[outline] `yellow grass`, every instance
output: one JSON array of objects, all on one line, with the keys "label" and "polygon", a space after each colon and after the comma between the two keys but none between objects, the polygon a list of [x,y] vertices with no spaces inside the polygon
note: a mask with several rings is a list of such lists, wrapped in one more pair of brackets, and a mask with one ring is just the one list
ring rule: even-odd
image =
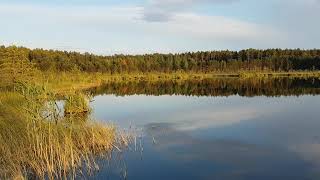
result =
[{"label": "yellow grass", "polygon": [[91,121],[75,121],[59,116],[55,116],[54,108],[50,109],[51,106],[43,104],[44,100],[38,97],[45,96],[42,91],[26,90],[22,93],[12,92],[0,92],[0,179],[5,179],[44,178],[54,179],[69,178],[73,178],[80,173],[82,168],[90,172],[98,168],[95,159],[100,156],[107,157],[111,152],[116,142],[116,132],[113,126]]}]

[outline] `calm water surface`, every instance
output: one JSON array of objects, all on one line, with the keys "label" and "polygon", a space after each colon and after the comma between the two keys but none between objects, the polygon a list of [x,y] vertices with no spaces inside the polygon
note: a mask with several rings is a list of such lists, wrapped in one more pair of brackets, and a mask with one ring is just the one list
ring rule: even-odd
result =
[{"label": "calm water surface", "polygon": [[[150,90],[129,92],[127,96],[119,96],[119,89],[97,94],[92,104],[94,109],[94,116],[101,121],[111,122],[123,129],[134,128],[141,130],[143,151],[131,149],[124,152],[122,157],[109,165],[105,165],[92,179],[124,179],[123,175],[128,179],[156,179],[258,179],[320,179],[320,98],[317,94],[319,88],[316,84],[299,83],[293,86],[289,83],[282,87],[276,87],[277,96],[271,96],[265,89],[272,89],[272,85],[267,87],[262,85],[257,88],[261,93],[243,95],[232,89],[232,93],[224,93],[220,96],[207,94],[194,96],[187,96],[181,91],[174,93],[156,93]],[[228,83],[221,91],[232,88]],[[296,93],[294,89],[300,92],[299,96],[289,95]],[[255,87],[244,87],[255,91]],[[116,161],[120,165],[113,165]]]}]

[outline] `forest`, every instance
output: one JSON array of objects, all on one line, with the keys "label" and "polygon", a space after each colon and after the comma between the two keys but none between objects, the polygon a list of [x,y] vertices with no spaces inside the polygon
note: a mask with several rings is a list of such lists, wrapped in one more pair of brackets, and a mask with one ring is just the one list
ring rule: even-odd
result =
[{"label": "forest", "polygon": [[0,65],[4,63],[7,58],[14,56],[18,60],[22,58],[30,62],[41,71],[68,72],[76,70],[84,72],[96,72],[113,74],[128,73],[145,73],[158,72],[162,73],[181,72],[207,73],[216,72],[224,72],[229,73],[245,71],[281,72],[300,71],[315,71],[320,70],[320,49],[305,50],[301,49],[269,49],[263,50],[253,49],[249,49],[238,51],[228,51],[230,50],[221,51],[191,52],[175,54],[155,54],[133,55],[125,55],[121,54],[117,55],[107,56],[96,55],[88,53],[70,52],[64,51],[37,49],[31,49],[23,47],[9,46],[10,47],[0,46]]}]

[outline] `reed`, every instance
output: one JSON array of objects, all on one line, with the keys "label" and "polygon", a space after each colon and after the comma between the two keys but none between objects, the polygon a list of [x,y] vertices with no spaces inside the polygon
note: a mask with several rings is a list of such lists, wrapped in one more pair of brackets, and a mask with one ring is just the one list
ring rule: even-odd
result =
[{"label": "reed", "polygon": [[80,122],[67,120],[66,117],[60,115],[54,100],[52,93],[45,88],[26,85],[22,85],[15,92],[0,92],[0,179],[27,179],[31,178],[50,179],[72,179],[86,171],[90,173],[99,168],[95,160],[99,157],[103,157],[108,158],[117,142],[115,126],[96,122],[92,120]]}]

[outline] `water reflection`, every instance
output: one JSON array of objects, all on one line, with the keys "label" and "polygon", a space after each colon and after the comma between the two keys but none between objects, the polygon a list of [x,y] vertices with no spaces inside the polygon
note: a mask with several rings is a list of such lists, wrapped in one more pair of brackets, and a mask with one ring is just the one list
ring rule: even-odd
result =
[{"label": "water reflection", "polygon": [[[319,80],[311,79],[244,80],[236,79],[230,79],[226,80],[212,79],[212,80],[180,82],[167,81],[163,82],[139,82],[123,84],[111,84],[96,89],[93,106],[95,110],[94,115],[102,121],[110,121],[123,128],[127,128],[133,125],[143,129],[143,155],[136,152],[126,152],[125,157],[128,170],[128,179],[280,179],[320,179],[320,132],[319,109],[320,104],[319,87]],[[101,179],[108,177],[112,179],[118,179],[116,175],[111,174],[117,170],[103,170],[94,178]]]},{"label": "water reflection", "polygon": [[[276,177],[295,179],[300,179],[304,177],[309,165],[301,160],[298,154],[293,152],[289,152],[285,149],[274,146],[252,144],[240,141],[227,139],[203,139],[194,137],[182,131],[178,131],[171,127],[170,124],[151,124],[146,126],[146,130],[149,137],[154,137],[157,142],[154,147],[157,152],[164,154],[172,161],[175,161],[182,165],[186,165],[197,168],[189,171],[195,171],[194,178],[209,179],[244,179],[272,179]],[[295,172],[290,172],[291,170],[299,168],[299,171]]]},{"label": "water reflection", "polygon": [[314,78],[305,79],[293,78],[277,78],[251,79],[229,78],[214,78],[212,79],[197,80],[177,81],[151,81],[115,82],[107,83],[104,85],[90,90],[94,95],[111,94],[119,95],[119,96],[140,94],[149,95],[165,95],[210,96],[226,96],[237,95],[249,97],[256,96],[278,96],[282,95],[286,96],[295,95],[295,96],[302,95],[315,95],[320,94],[320,79]]}]

